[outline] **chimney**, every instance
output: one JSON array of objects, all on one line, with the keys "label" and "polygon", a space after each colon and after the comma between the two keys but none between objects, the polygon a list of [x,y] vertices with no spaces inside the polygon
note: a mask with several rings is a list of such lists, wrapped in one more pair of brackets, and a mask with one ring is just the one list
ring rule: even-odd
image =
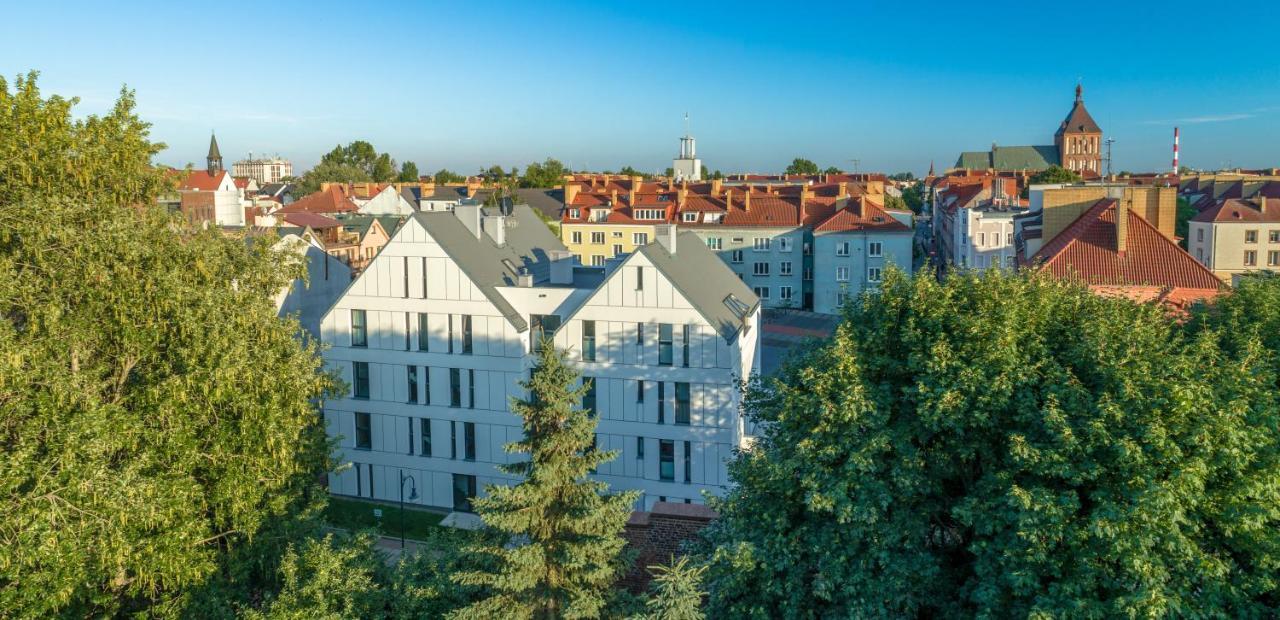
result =
[{"label": "chimney", "polygon": [[686,202],[688,193],[687,189],[683,188],[676,190],[677,198],[677,207],[683,208]]},{"label": "chimney", "polygon": [[1119,256],[1125,257],[1127,249],[1128,216],[1129,208],[1129,200],[1123,198],[1116,201],[1116,210],[1115,214],[1116,220],[1116,248]]},{"label": "chimney", "polygon": [[838,190],[837,199],[843,199],[849,196],[848,188],[848,184],[845,180],[838,183]]},{"label": "chimney", "polygon": [[482,231],[481,224],[481,207],[478,205],[459,205],[453,208],[453,213],[474,236],[479,240]]},{"label": "chimney", "polygon": [[564,202],[567,207],[572,204],[581,190],[581,186],[576,183],[567,183],[564,187]]},{"label": "chimney", "polygon": [[723,183],[721,179],[713,179],[711,182],[711,194],[714,196],[719,194],[722,188]]},{"label": "chimney", "polygon": [[677,251],[677,243],[678,227],[674,224],[663,224],[655,227],[655,240],[671,254],[675,255]]},{"label": "chimney", "polygon": [[633,189],[639,186],[643,182],[643,177],[637,175],[633,175],[630,177]]},{"label": "chimney", "polygon": [[526,267],[520,267],[517,276],[517,286],[524,288],[531,288],[534,283],[534,277],[528,270]]},{"label": "chimney", "polygon": [[752,192],[749,186],[744,193],[743,204],[743,209],[749,212],[751,208],[751,196]]},{"label": "chimney", "polygon": [[724,196],[726,208],[732,207],[732,196],[733,192],[731,188],[726,188],[725,191]]},{"label": "chimney", "polygon": [[484,232],[490,236],[499,247],[505,246],[506,217],[486,215],[481,217],[481,226]]},{"label": "chimney", "polygon": [[632,185],[628,193],[628,206],[634,206],[636,202],[636,188],[637,184],[632,184]]},{"label": "chimney", "polygon": [[814,193],[812,189],[808,186],[803,186],[801,190],[800,197],[800,202],[801,206],[810,201],[814,198]]},{"label": "chimney", "polygon": [[674,184],[674,180],[668,177],[667,182],[667,191],[673,191],[675,188]]},{"label": "chimney", "polygon": [[608,206],[614,207],[617,203],[617,188],[610,190],[610,205]]}]

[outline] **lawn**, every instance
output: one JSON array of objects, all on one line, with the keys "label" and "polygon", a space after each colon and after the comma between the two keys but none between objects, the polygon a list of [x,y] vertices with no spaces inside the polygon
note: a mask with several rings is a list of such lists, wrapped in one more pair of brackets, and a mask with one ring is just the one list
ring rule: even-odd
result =
[{"label": "lawn", "polygon": [[[400,537],[400,509],[398,504],[366,501],[331,497],[324,512],[325,520],[332,526],[349,530],[374,529],[387,536]],[[422,539],[439,526],[440,521],[447,515],[442,513],[410,508],[406,508],[404,516],[405,537],[411,539]],[[374,516],[374,509],[381,509],[381,518]]]}]

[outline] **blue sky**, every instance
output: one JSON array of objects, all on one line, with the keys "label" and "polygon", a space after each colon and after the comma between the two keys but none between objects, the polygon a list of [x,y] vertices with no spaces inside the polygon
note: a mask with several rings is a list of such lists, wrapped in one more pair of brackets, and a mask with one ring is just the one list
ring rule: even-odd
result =
[{"label": "blue sky", "polygon": [[493,163],[520,166],[551,155],[577,168],[662,170],[677,149],[686,110],[705,165],[725,171],[778,171],[795,155],[849,170],[857,158],[861,170],[924,172],[933,159],[942,169],[960,152],[1002,144],[1046,144],[1069,109],[1076,80],[1083,80],[1088,108],[1114,143],[1115,169],[1164,170],[1169,164],[1173,125],[1182,126],[1182,163],[1199,167],[1280,165],[1280,48],[1273,39],[1280,3],[1245,1],[1207,17],[1204,3],[1014,3],[844,2],[831,4],[652,2],[281,2],[94,3],[28,2],[7,6],[0,28],[0,70],[6,77],[37,68],[44,92],[81,96],[83,114],[105,111],[123,83],[136,90],[141,114],[154,123],[153,137],[170,145],[161,162],[202,164],[210,130],[216,130],[227,163],[248,153],[278,153],[307,168],[336,144],[364,138],[399,160],[414,160],[424,173],[444,167],[467,173]]}]

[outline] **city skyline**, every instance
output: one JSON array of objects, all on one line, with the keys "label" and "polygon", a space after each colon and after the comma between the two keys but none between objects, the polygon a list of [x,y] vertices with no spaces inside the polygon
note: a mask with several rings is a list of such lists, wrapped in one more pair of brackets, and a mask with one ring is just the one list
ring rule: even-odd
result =
[{"label": "city skyline", "polygon": [[[530,6],[493,3],[468,7],[418,7],[403,2],[354,7],[324,3],[309,12],[287,1],[264,7],[219,5],[219,10],[154,4],[122,10],[90,6],[69,7],[58,21],[37,18],[38,6],[15,6],[10,24],[23,24],[0,37],[0,70],[6,78],[38,69],[44,93],[81,97],[80,115],[107,111],[123,83],[136,90],[140,116],[153,123],[152,136],[170,146],[157,160],[174,166],[201,162],[214,130],[228,160],[280,153],[304,171],[335,145],[363,138],[400,161],[413,160],[424,175],[443,167],[466,173],[494,164],[519,168],[551,156],[576,169],[662,171],[676,152],[687,111],[706,166],[726,172],[779,172],[794,156],[806,157],[825,167],[891,172],[950,168],[959,153],[1001,144],[1046,144],[1069,109],[1077,81],[1105,136],[1115,139],[1114,170],[1163,171],[1170,165],[1173,126],[1181,127],[1181,163],[1199,168],[1276,166],[1272,145],[1280,138],[1280,56],[1263,37],[1236,37],[1229,52],[1185,44],[1196,13],[1165,3],[1157,13],[1146,7],[1113,7],[1104,17],[1082,17],[1003,3],[978,12],[960,7],[923,5],[907,15],[880,7],[822,7],[780,15],[775,7],[753,4],[706,8],[664,3],[619,7],[566,2]],[[1260,2],[1239,12],[1263,21],[1278,9]],[[191,24],[175,33],[170,23]]]}]

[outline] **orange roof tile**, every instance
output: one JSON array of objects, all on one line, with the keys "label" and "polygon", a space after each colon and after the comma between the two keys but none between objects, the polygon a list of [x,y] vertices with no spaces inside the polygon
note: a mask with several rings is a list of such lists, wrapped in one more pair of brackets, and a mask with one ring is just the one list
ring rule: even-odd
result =
[{"label": "orange roof tile", "polygon": [[335,185],[331,185],[327,189],[316,192],[303,197],[290,204],[283,207],[277,212],[282,214],[306,212],[324,214],[353,212],[358,211],[358,207],[348,199],[341,189]]},{"label": "orange roof tile", "polygon": [[223,177],[229,174],[227,171],[219,171],[217,175],[212,175],[206,170],[193,170],[184,177],[179,187],[180,190],[189,190],[214,191],[221,185]]}]

